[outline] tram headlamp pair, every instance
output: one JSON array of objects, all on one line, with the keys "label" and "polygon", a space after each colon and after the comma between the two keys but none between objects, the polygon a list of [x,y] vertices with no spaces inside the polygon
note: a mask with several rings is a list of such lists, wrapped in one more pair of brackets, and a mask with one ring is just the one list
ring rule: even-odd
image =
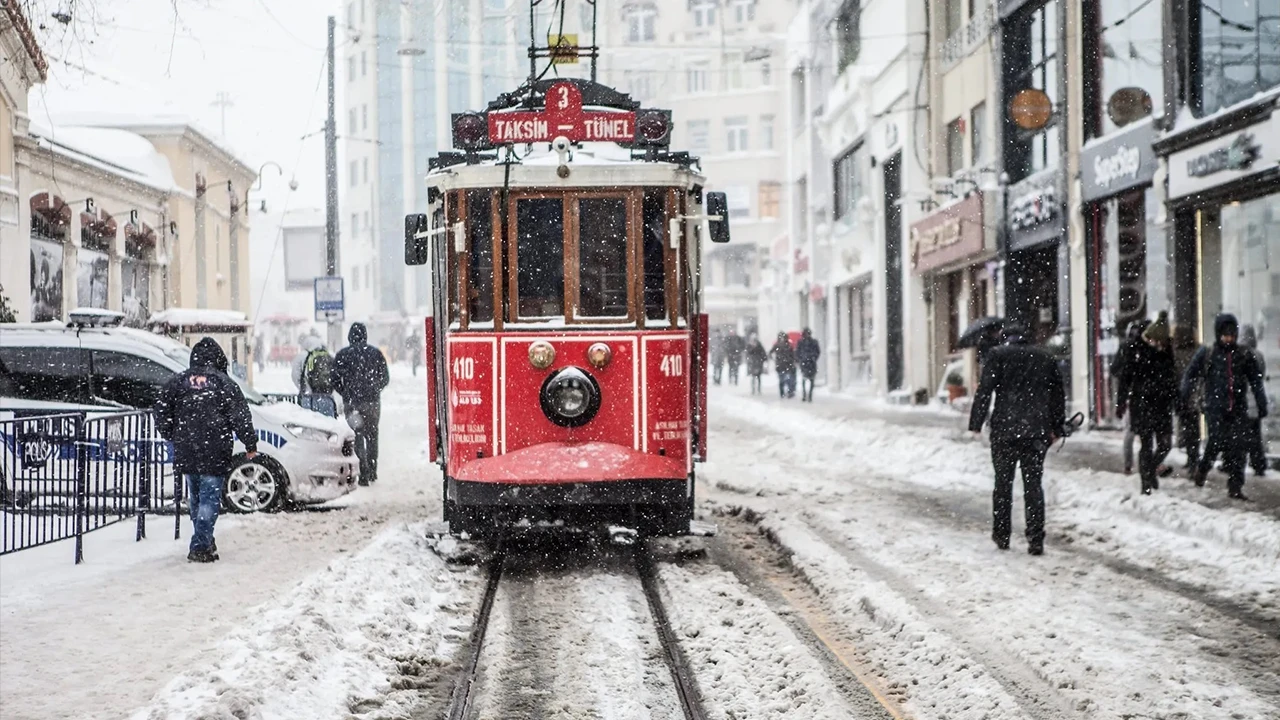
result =
[{"label": "tram headlamp pair", "polygon": [[540,394],[540,402],[543,412],[550,421],[559,426],[569,428],[579,427],[591,421],[600,410],[602,395],[598,383],[587,373],[578,367],[566,367],[553,374],[544,382]]},{"label": "tram headlamp pair", "polygon": [[[531,366],[538,370],[546,370],[554,363],[556,355],[554,347],[546,341],[536,341],[529,346],[528,355]],[[602,342],[596,342],[587,349],[587,361],[597,369],[602,369],[607,366],[611,359],[611,350],[608,345]]]}]

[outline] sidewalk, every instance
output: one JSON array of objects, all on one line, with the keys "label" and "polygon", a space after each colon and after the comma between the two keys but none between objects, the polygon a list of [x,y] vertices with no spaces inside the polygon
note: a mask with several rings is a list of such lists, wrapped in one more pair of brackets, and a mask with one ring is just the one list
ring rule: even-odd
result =
[{"label": "sidewalk", "polygon": [[[967,435],[968,413],[934,401],[928,406],[894,405],[873,393],[850,390],[834,393],[823,387],[815,389],[813,404],[801,403],[798,397],[787,400],[779,399],[776,376],[765,376],[763,395],[757,397],[763,404],[784,403],[789,407],[809,409],[816,417],[829,418],[856,417],[878,419],[894,425],[953,429],[958,436]],[[1123,474],[1123,432],[1110,430],[1082,430],[1064,442],[1060,441],[1049,451],[1047,469],[1084,470]],[[1280,471],[1272,470],[1266,478],[1257,478],[1249,471],[1246,478],[1245,492],[1253,502],[1241,503],[1226,498],[1225,475],[1215,470],[1209,474],[1207,488],[1213,490],[1195,501],[1209,508],[1238,507],[1280,519]],[[1173,476],[1161,479],[1161,483],[1190,483],[1182,469],[1186,456],[1176,448],[1169,456],[1169,463],[1177,469]],[[727,391],[750,395],[749,381],[745,378],[739,386],[720,386]],[[1136,471],[1128,477],[1137,492],[1139,481]],[[1135,465],[1137,448],[1135,443]]]}]

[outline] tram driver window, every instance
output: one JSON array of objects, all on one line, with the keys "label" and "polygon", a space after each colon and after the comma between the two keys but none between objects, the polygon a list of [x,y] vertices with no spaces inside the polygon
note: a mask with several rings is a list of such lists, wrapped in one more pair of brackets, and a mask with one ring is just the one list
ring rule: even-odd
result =
[{"label": "tram driver window", "polygon": [[621,197],[602,197],[598,198],[584,198],[579,201],[578,242],[578,267],[579,297],[577,315],[584,318],[607,317],[624,317],[628,316],[627,219],[626,199]]},{"label": "tram driver window", "polygon": [[468,281],[468,321],[485,323],[494,321],[494,283],[492,195],[490,190],[474,190],[467,193],[467,224],[469,252]]},{"label": "tram driver window", "polygon": [[518,302],[519,317],[548,317],[563,316],[564,282],[564,201],[559,198],[524,198],[516,201],[517,243],[516,251]]},{"label": "tram driver window", "polygon": [[665,190],[647,190],[644,195],[642,212],[643,216],[643,285],[645,318],[651,320],[660,320],[666,318],[665,292],[666,288],[665,252],[667,241],[667,230],[665,220]]}]

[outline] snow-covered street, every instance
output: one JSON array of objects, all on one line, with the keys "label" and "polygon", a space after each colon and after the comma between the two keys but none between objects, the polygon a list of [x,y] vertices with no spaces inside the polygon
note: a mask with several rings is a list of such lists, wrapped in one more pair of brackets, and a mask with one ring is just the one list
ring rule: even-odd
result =
[{"label": "snow-covered street", "polygon": [[[722,528],[713,540],[687,540],[659,552],[663,599],[710,718],[905,718],[947,720],[1023,718],[1264,718],[1280,716],[1280,525],[1267,506],[1222,504],[1220,478],[1201,490],[1173,477],[1151,498],[1138,495],[1136,478],[1086,467],[1082,455],[1118,452],[1096,438],[1074,437],[1072,453],[1052,453],[1046,476],[1049,535],[1044,558],[1025,555],[1016,506],[1014,548],[1000,553],[990,540],[990,464],[985,445],[961,430],[958,417],[821,394],[813,405],[748,394],[745,386],[713,388],[711,461],[700,470],[702,511]],[[0,697],[6,718],[436,718],[449,698],[485,580],[479,567],[448,565],[426,546],[425,521],[439,516],[439,473],[424,460],[421,380],[397,365],[384,404],[382,480],[326,507],[306,511],[221,519],[217,530],[223,561],[204,567],[185,563],[186,540],[172,541],[170,518],[153,519],[149,539],[135,545],[130,524],[88,535],[85,566],[73,566],[64,543],[0,559]],[[585,560],[569,560],[508,572],[498,593],[480,666],[473,717],[669,718],[681,715],[638,581],[616,556]],[[272,368],[257,383],[265,390],[287,390],[287,377]]]}]

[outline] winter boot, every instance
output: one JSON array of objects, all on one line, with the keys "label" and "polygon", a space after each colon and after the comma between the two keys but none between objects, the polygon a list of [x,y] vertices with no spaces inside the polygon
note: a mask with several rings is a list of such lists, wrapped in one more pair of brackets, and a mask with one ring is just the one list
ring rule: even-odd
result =
[{"label": "winter boot", "polygon": [[1006,537],[1007,538],[993,538],[996,545],[999,550],[1008,550],[1010,547],[1010,539]]},{"label": "winter boot", "polygon": [[1042,541],[1029,544],[1028,549],[1028,554],[1035,556],[1041,556],[1045,553]]},{"label": "winter boot", "polygon": [[1242,490],[1237,490],[1229,492],[1229,498],[1245,502],[1251,502],[1250,498],[1249,498],[1243,494]]},{"label": "winter boot", "polygon": [[189,562],[204,563],[211,563],[217,561],[217,556],[210,551],[206,550],[191,550],[187,558]]}]

